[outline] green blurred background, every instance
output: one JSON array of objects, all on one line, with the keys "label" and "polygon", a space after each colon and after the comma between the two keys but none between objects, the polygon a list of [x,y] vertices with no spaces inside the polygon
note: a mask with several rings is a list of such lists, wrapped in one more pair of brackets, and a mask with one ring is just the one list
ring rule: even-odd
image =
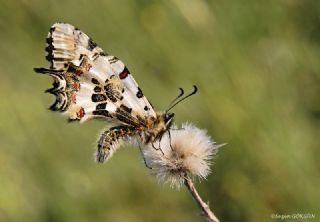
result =
[{"label": "green blurred background", "polygon": [[129,221],[203,221],[195,204],[184,188],[178,191],[167,186],[160,185],[145,167],[137,149],[129,147],[122,148],[106,165],[98,165],[92,160],[99,132],[107,126],[105,122],[94,120],[83,124],[69,123],[58,113],[48,112],[47,107],[53,102],[53,97],[42,92],[51,86],[52,79],[33,73],[33,67],[47,66],[44,56],[45,37],[51,25],[58,21],[68,22],[80,28],[95,40],[105,51],[122,59],[127,65],[142,89],[158,110],[164,110],[173,97],[177,95],[179,86],[192,91],[192,84],[199,86],[199,94],[180,104],[175,109],[177,124],[187,121],[194,122],[198,127],[208,129],[209,134],[219,143],[228,143],[214,160],[213,171],[207,181],[197,182],[200,194],[208,201],[221,221],[272,221],[271,214],[313,213],[320,221],[320,138],[320,1],[312,0],[228,1],[180,0],[141,1],[125,0],[110,1],[64,0],[47,1],[35,0],[0,0],[0,220],[17,222],[112,221],[118,222]]}]

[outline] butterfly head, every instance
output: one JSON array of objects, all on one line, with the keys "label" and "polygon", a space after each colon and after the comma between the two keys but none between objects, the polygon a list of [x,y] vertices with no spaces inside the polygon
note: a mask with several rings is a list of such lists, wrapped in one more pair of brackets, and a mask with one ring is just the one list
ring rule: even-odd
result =
[{"label": "butterfly head", "polygon": [[167,129],[169,129],[173,123],[174,121],[174,113],[165,113],[164,116],[165,124]]}]

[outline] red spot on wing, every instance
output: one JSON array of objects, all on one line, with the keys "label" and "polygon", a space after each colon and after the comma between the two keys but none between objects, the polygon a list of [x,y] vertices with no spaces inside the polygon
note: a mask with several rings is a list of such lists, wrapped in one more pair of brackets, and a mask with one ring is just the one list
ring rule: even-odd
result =
[{"label": "red spot on wing", "polygon": [[79,114],[80,120],[85,114],[85,112],[83,107],[81,107],[81,109],[79,110]]},{"label": "red spot on wing", "polygon": [[76,94],[73,94],[71,98],[72,101],[75,105],[76,101]]},{"label": "red spot on wing", "polygon": [[128,75],[129,74],[130,74],[129,70],[125,67],[123,71],[119,74],[119,78],[122,79],[126,78]]},{"label": "red spot on wing", "polygon": [[73,86],[73,89],[78,91],[80,88],[80,83],[78,82],[74,82],[72,88]]},{"label": "red spot on wing", "polygon": [[78,76],[80,76],[83,72],[79,69],[75,71],[75,74]]}]

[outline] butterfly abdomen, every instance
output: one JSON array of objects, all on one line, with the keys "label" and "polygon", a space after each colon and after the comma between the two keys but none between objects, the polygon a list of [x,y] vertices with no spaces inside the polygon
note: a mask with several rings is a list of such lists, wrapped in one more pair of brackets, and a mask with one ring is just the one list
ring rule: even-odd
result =
[{"label": "butterfly abdomen", "polygon": [[125,125],[121,125],[119,126],[113,127],[103,132],[98,141],[98,148],[96,154],[96,161],[100,163],[102,163],[108,160],[120,146],[121,145],[121,141],[125,140],[128,138],[138,134],[139,132],[136,128],[131,126]]}]

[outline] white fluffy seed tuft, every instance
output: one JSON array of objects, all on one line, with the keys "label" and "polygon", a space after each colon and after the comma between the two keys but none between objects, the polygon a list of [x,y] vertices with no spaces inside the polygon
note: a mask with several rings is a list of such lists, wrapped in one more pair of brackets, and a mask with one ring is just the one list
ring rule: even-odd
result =
[{"label": "white fluffy seed tuft", "polygon": [[207,134],[206,130],[199,129],[190,123],[184,123],[180,129],[170,129],[171,139],[171,146],[170,143],[170,138],[168,132],[164,134],[160,142],[156,141],[153,145],[149,144],[143,148],[143,155],[147,166],[151,168],[152,172],[156,175],[160,182],[166,183],[179,188],[184,182],[185,176],[188,175],[202,179],[206,179],[210,172],[210,161],[217,152],[219,147],[223,146],[225,144],[216,145]]}]

